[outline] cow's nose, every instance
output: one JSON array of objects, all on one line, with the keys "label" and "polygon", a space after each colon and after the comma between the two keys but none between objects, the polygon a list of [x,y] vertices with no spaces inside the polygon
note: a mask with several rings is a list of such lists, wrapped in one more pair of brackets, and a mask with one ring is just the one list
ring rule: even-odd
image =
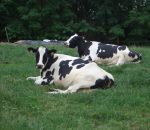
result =
[{"label": "cow's nose", "polygon": [[42,69],[43,67],[43,65],[37,65],[38,70],[39,69]]},{"label": "cow's nose", "polygon": [[64,41],[64,45],[67,46],[68,46],[66,41],[65,43]]}]

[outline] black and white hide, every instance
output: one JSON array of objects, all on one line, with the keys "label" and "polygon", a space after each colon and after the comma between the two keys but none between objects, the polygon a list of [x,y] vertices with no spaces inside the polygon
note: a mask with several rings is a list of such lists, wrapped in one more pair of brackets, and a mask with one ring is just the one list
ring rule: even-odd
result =
[{"label": "black and white hide", "polygon": [[73,48],[77,47],[80,58],[84,59],[85,60],[90,60],[96,62],[98,64],[114,65],[118,66],[127,63],[138,63],[140,62],[142,58],[141,55],[133,51],[130,51],[128,47],[126,46],[122,46],[111,44],[105,44],[100,42],[92,41],[88,41],[86,40],[82,37],[76,34],[72,36],[66,41],[65,40],[65,45],[70,46],[68,47]]},{"label": "black and white hide", "polygon": [[48,93],[56,94],[59,93],[71,93],[76,92],[81,89],[93,89],[100,88],[104,89],[112,87],[114,80],[113,76],[109,73],[97,66],[97,64],[88,60],[84,60],[79,58],[61,54],[55,54],[56,50],[49,50],[46,48],[41,46],[41,47],[35,49],[33,48],[28,48],[28,51],[32,51],[35,55],[36,59],[36,67],[40,69],[41,75],[36,77],[28,77],[27,80],[31,79],[35,81],[35,84],[41,85],[52,84],[62,86],[66,88],[66,90],[54,89],[54,91]]}]

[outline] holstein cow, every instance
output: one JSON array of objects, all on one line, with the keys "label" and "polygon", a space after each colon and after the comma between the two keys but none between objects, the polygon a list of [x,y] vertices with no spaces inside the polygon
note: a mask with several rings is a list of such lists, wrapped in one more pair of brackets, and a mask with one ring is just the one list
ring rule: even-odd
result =
[{"label": "holstein cow", "polygon": [[66,41],[65,40],[65,45],[70,46],[68,47],[73,48],[77,47],[79,55],[82,59],[89,60],[93,61],[99,64],[115,65],[118,66],[127,63],[131,62],[132,63],[139,63],[141,60],[141,55],[133,51],[130,51],[128,47],[126,46],[122,46],[110,44],[104,44],[100,42],[92,41],[90,41],[84,40],[84,38],[76,34],[72,36]]},{"label": "holstein cow", "polygon": [[32,79],[30,80],[35,80],[35,84],[41,85],[52,84],[54,83],[56,85],[62,86],[66,88],[66,90],[54,89],[54,91],[48,93],[56,94],[59,93],[71,93],[76,92],[81,89],[93,89],[100,88],[104,89],[109,88],[113,85],[114,81],[114,79],[112,75],[99,67],[97,65],[95,62],[91,62],[88,60],[83,60],[79,58],[61,54],[55,54],[56,50],[48,50],[47,48],[40,46],[42,47],[40,47],[36,49],[29,47],[27,51],[31,51],[35,54],[36,58],[36,67],[40,69],[41,75],[36,77],[28,77],[27,80]]}]

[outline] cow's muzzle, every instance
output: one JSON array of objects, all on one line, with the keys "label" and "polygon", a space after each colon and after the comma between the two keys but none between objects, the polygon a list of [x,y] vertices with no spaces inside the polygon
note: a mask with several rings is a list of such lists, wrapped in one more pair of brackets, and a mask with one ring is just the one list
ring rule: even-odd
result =
[{"label": "cow's muzzle", "polygon": [[69,47],[67,43],[68,42],[64,42],[64,45],[67,47]]},{"label": "cow's muzzle", "polygon": [[42,69],[43,67],[43,65],[37,65],[35,66],[39,69]]}]

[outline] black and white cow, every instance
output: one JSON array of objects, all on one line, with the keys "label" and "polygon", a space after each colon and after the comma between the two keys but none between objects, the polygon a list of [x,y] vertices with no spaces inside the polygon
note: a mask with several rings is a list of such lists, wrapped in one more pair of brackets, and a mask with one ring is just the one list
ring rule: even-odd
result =
[{"label": "black and white cow", "polygon": [[65,40],[65,45],[70,46],[68,47],[73,48],[77,47],[78,48],[78,52],[80,57],[85,60],[90,60],[95,62],[99,64],[115,65],[118,66],[127,63],[131,62],[132,63],[139,63],[141,60],[141,55],[133,51],[130,51],[128,47],[126,46],[121,46],[110,44],[104,44],[100,42],[92,41],[87,41],[82,37],[76,34],[72,36],[66,41]]},{"label": "black and white cow", "polygon": [[27,80],[31,79],[35,81],[35,84],[41,85],[52,84],[54,83],[56,85],[62,86],[66,88],[66,90],[54,89],[54,91],[48,93],[55,93],[53,94],[60,93],[71,93],[76,92],[81,89],[90,89],[103,88],[101,89],[109,88],[113,85],[114,81],[114,79],[112,75],[99,67],[97,65],[95,62],[91,62],[88,60],[84,60],[79,58],[61,54],[55,54],[56,50],[48,50],[47,48],[40,46],[42,47],[40,47],[36,49],[29,47],[27,51],[31,51],[35,54],[36,58],[36,67],[40,69],[41,75],[36,77],[28,77]]}]

